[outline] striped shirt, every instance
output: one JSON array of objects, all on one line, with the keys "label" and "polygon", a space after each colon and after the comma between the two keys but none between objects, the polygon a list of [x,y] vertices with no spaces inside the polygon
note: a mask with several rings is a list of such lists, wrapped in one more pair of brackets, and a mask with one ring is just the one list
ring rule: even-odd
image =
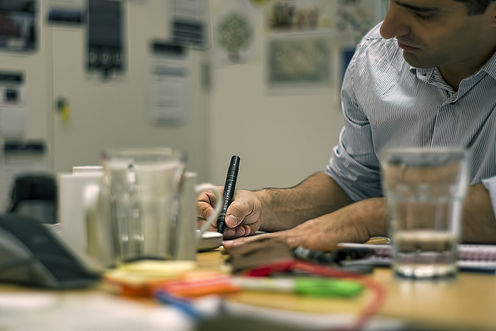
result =
[{"label": "striped shirt", "polygon": [[346,72],[341,92],[342,107],[345,123],[326,169],[326,173],[333,178],[354,201],[382,196],[380,177],[379,153],[383,148],[396,147],[422,147],[463,146],[471,151],[472,158],[470,179],[472,184],[483,182],[490,192],[495,210],[496,204],[496,52],[477,72],[461,81],[458,91],[454,91],[444,80],[437,68],[414,68],[405,61],[395,39],[386,40],[379,35],[380,23],[366,35],[358,46]]}]

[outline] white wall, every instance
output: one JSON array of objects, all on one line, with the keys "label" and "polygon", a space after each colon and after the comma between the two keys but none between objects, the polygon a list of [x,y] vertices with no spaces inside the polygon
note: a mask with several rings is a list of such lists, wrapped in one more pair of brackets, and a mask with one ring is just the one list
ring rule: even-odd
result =
[{"label": "white wall", "polygon": [[[213,81],[210,99],[212,162],[212,181],[220,184],[224,182],[229,161],[232,154],[237,154],[241,157],[240,170],[237,187],[253,189],[265,187],[285,187],[295,185],[309,175],[325,168],[337,139],[343,121],[340,109],[338,92],[335,81],[327,89],[297,90],[276,93],[267,88],[265,81],[265,66],[264,61],[266,35],[264,31],[263,17],[259,13],[252,16],[255,20],[255,53],[251,60],[244,64],[220,65],[215,57],[215,49],[212,53]],[[211,0],[212,17],[216,16],[223,8],[224,0]]]},{"label": "white wall", "polygon": [[[184,124],[158,123],[151,118],[152,100],[154,87],[151,74],[153,59],[150,49],[150,41],[155,40],[168,40],[167,2],[161,0],[149,0],[145,1],[123,1],[127,58],[125,71],[114,79],[103,80],[95,74],[90,75],[85,71],[86,33],[84,27],[51,27],[53,50],[53,94],[55,99],[61,96],[67,100],[71,109],[71,120],[65,124],[57,114],[54,118],[53,141],[55,153],[55,171],[70,171],[71,166],[75,165],[99,163],[101,152],[107,148],[124,147],[167,146],[188,152],[188,170],[198,172],[198,179],[203,180],[209,177],[208,160],[208,104],[205,94],[200,86],[200,70],[203,54],[193,50],[189,52],[189,62],[190,87]],[[72,54],[66,50],[72,50]]]},{"label": "white wall", "polygon": [[241,158],[238,187],[255,188],[270,186],[289,186],[295,184],[313,172],[323,169],[329,160],[331,150],[336,141],[342,122],[342,117],[338,107],[337,92],[334,88],[319,94],[269,95],[263,83],[264,71],[262,63],[254,63],[220,68],[215,73],[215,82],[210,105],[212,127],[212,157],[213,181],[219,183],[224,181],[229,160],[232,154],[238,154]]},{"label": "white wall", "polygon": [[[210,52],[211,72],[211,92],[207,96],[201,89],[199,67],[193,68],[196,79],[191,96],[197,123],[190,123],[187,130],[181,133],[169,127],[170,139],[191,140],[186,145],[193,145],[198,141],[198,146],[192,147],[194,170],[200,172],[200,180],[207,180],[222,185],[225,179],[228,163],[232,154],[241,155],[241,168],[239,176],[238,188],[284,187],[296,184],[315,171],[323,170],[327,163],[343,122],[336,81],[325,89],[291,91],[287,93],[273,93],[265,84],[265,47],[266,37],[261,14],[255,17],[255,54],[246,64],[222,65],[217,63],[213,47]],[[52,150],[54,129],[53,100],[52,82],[49,51],[45,45],[47,30],[42,15],[41,24],[40,47],[35,55],[21,55],[0,53],[0,67],[25,70],[28,74],[29,111],[26,137],[46,139]],[[128,23],[132,24],[130,38],[166,37],[167,15],[164,0],[125,1],[129,17]],[[134,80],[133,86],[143,86],[147,78],[145,74],[149,69],[149,56],[146,49],[147,40],[130,40],[127,46],[132,48],[129,55],[130,65],[124,81]],[[127,88],[124,92],[127,100],[133,100],[132,109],[138,109],[150,107],[144,90]],[[210,0],[211,17],[215,16],[230,0]],[[65,48],[67,59],[80,59],[82,55],[70,53],[82,51],[85,41],[81,39],[79,48]],[[147,135],[146,141],[158,137],[156,128],[148,130],[144,127],[139,136]],[[196,53],[196,65],[210,54]],[[79,151],[64,150],[59,157]],[[81,95],[90,94],[90,90],[80,90]],[[69,76],[66,84],[72,84]],[[169,140],[156,142],[167,144]],[[205,147],[207,151],[198,151]]]}]

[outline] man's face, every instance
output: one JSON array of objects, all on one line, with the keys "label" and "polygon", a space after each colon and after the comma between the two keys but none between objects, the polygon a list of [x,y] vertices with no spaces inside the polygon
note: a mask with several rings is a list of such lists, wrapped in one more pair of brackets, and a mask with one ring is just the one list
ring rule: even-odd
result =
[{"label": "man's face", "polygon": [[380,30],[382,36],[387,39],[396,37],[399,47],[403,49],[403,56],[410,65],[423,68],[448,66],[475,65],[474,61],[486,61],[489,50],[494,50],[494,2],[483,15],[468,16],[465,4],[450,0],[391,0],[389,10]]}]

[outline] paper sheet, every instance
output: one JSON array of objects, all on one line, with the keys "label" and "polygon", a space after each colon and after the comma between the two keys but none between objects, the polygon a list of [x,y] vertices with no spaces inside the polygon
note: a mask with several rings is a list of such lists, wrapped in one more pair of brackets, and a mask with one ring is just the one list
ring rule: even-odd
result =
[{"label": "paper sheet", "polygon": [[168,55],[167,53],[154,53],[151,74],[152,93],[151,113],[152,121],[158,123],[163,122],[182,123],[186,120],[187,104],[187,97],[190,93],[188,61],[189,57],[186,55],[179,56],[175,54]]},{"label": "paper sheet", "polygon": [[[192,322],[174,308],[160,305],[147,305],[100,293],[88,294],[66,297],[62,295],[49,295],[44,297],[37,294],[0,294],[0,330],[19,331],[31,330],[44,331],[68,331],[109,330],[130,331],[143,330],[152,331],[175,330],[179,331],[192,329]],[[2,304],[7,299],[17,303],[17,309],[3,309]],[[35,304],[27,302],[32,300]]]}]

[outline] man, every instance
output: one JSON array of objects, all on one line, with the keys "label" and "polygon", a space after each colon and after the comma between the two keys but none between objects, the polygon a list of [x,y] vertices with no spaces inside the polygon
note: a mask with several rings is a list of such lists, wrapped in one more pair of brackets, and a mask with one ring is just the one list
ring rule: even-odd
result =
[{"label": "man", "polygon": [[[273,232],[265,235],[284,239],[292,246],[302,246],[317,250],[329,250],[342,241],[364,242],[372,236],[387,234],[386,203],[381,191],[379,153],[384,147],[403,146],[464,146],[472,152],[471,185],[464,205],[462,240],[467,242],[496,243],[496,221],[494,213],[496,200],[496,2],[488,0],[391,0],[387,16],[383,22],[367,34],[359,45],[345,75],[342,90],[342,102],[345,124],[325,172],[314,174],[296,186],[288,189],[266,189],[255,191],[238,190],[227,212],[225,237],[247,236],[258,230]],[[198,201],[199,218],[203,218],[211,212],[212,194],[203,194]],[[226,247],[252,240],[258,237],[248,237],[225,243]]]}]

